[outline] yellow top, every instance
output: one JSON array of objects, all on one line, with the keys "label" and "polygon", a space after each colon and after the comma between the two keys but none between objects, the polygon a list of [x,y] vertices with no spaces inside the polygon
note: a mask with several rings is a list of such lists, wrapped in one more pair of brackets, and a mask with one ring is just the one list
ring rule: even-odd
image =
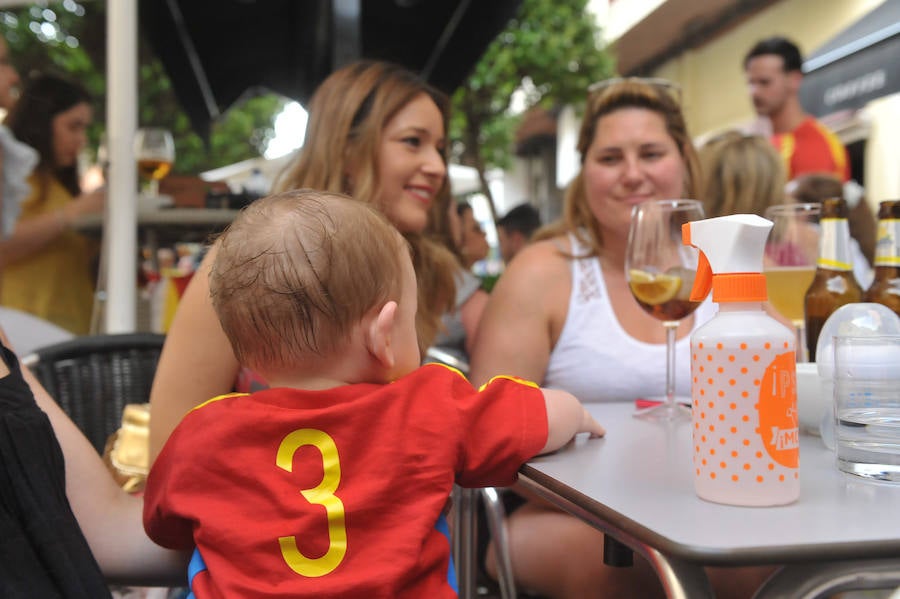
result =
[{"label": "yellow top", "polygon": [[[95,285],[92,262],[97,253],[97,244],[80,234],[70,230],[66,230],[44,247],[29,257],[7,266],[3,273],[0,288],[0,304],[27,312],[51,322],[76,334],[87,334],[89,331]],[[61,209],[74,198],[55,178],[50,179],[42,201],[39,177],[33,174],[28,180],[32,191],[23,203],[19,220],[22,221]]]}]

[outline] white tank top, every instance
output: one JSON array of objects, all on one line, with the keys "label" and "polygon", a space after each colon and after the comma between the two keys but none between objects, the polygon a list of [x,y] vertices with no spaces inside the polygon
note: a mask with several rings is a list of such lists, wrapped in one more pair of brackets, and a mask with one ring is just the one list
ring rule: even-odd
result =
[{"label": "white tank top", "polygon": [[[566,320],[556,345],[552,350],[542,386],[567,390],[584,402],[633,401],[638,398],[661,399],[665,396],[666,357],[664,344],[653,344],[640,341],[630,336],[621,326],[615,315],[607,294],[600,261],[596,257],[572,259],[572,288]],[[676,342],[676,394],[690,401],[690,335]],[[708,297],[694,313],[694,329],[709,320],[718,310]],[[583,255],[587,250],[573,236],[569,235],[573,256]]]}]

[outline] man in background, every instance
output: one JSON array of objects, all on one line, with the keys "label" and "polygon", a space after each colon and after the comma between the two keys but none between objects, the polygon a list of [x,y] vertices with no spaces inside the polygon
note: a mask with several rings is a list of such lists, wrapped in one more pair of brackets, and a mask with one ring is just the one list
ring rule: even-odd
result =
[{"label": "man in background", "polygon": [[517,253],[529,243],[532,234],[541,224],[539,215],[536,209],[528,203],[523,203],[513,208],[503,217],[496,222],[501,258],[508,264]]},{"label": "man in background", "polygon": [[789,181],[807,173],[824,173],[835,175],[842,183],[850,179],[849,161],[846,149],[834,133],[813,117],[805,112],[799,101],[798,93],[803,79],[801,53],[796,45],[784,37],[776,36],[759,41],[745,56],[743,66],[751,98],[757,114],[771,123],[771,141],[783,158]]}]

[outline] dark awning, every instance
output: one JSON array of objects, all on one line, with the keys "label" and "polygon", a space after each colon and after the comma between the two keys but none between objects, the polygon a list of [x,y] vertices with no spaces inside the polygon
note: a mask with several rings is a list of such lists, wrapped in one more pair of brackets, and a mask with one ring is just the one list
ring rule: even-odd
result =
[{"label": "dark awning", "polygon": [[871,100],[900,91],[900,0],[888,0],[839,34],[808,57],[804,64],[805,77],[800,93],[801,102],[805,109],[812,114],[819,117],[844,110],[860,108]]},{"label": "dark awning", "polygon": [[167,70],[176,95],[196,130],[205,137],[211,122],[246,93],[270,90],[305,103],[319,83],[336,67],[356,57],[388,60],[399,63],[422,75],[434,85],[450,94],[460,85],[491,42],[514,15],[522,0],[139,0],[140,27]]}]

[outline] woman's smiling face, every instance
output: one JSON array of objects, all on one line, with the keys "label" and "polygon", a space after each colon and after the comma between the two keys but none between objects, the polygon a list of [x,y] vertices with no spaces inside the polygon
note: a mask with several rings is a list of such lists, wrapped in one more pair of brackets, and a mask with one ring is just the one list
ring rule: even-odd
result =
[{"label": "woman's smiling face", "polygon": [[423,231],[427,223],[429,208],[445,181],[447,169],[444,159],[445,135],[442,114],[433,100],[426,94],[422,93],[414,98],[388,121],[384,128],[378,152],[378,189],[373,200],[391,222],[403,233],[417,233]]},{"label": "woman's smiling face", "polygon": [[599,118],[593,140],[585,155],[583,170],[583,179],[588,203],[604,234],[619,236],[627,235],[632,207],[645,200],[679,198],[684,194],[685,174],[684,160],[674,139],[669,135],[663,117],[654,111],[642,108],[630,107],[616,110]]}]

